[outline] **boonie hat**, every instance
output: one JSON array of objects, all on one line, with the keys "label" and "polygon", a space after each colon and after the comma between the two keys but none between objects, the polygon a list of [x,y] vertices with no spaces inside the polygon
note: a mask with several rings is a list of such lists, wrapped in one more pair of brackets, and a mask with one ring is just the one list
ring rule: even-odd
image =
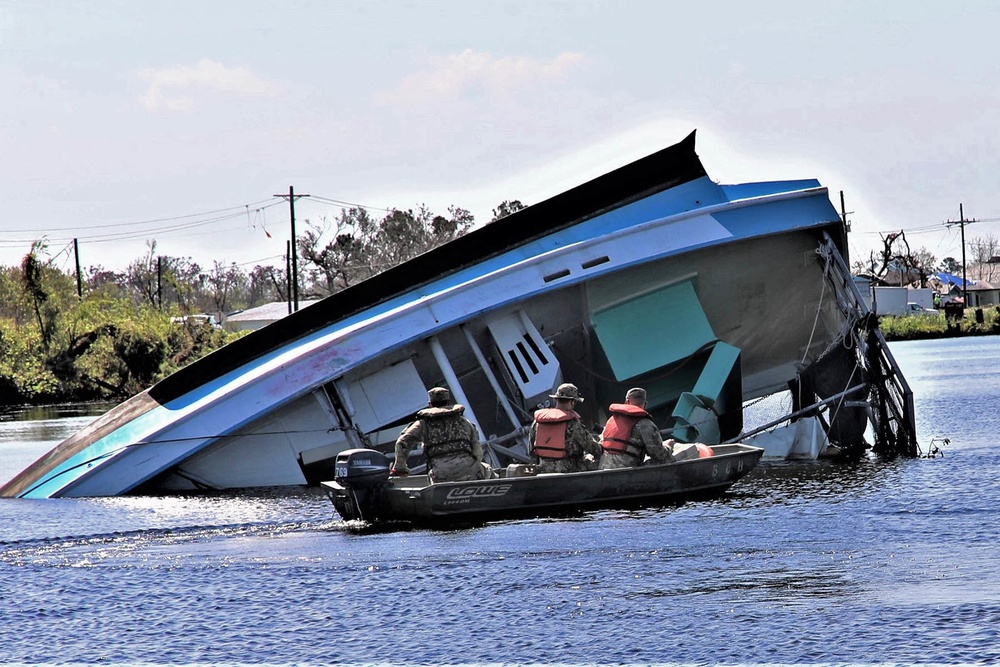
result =
[{"label": "boonie hat", "polygon": [[557,399],[566,399],[573,400],[577,402],[583,402],[584,400],[580,395],[578,388],[574,384],[568,383],[562,383],[557,389],[555,394],[549,396],[550,398]]},{"label": "boonie hat", "polygon": [[447,403],[450,403],[452,399],[450,391],[446,388],[440,387],[434,387],[428,391],[428,400],[431,405],[435,405]]}]

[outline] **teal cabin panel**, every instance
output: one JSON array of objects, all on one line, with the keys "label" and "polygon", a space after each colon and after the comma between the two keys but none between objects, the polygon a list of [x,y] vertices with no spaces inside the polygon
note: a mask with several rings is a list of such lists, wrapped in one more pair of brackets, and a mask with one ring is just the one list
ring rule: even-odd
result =
[{"label": "teal cabin panel", "polygon": [[716,339],[715,335],[690,281],[685,281],[640,296],[596,312],[592,316],[594,329],[616,379],[622,381],[686,358]]}]

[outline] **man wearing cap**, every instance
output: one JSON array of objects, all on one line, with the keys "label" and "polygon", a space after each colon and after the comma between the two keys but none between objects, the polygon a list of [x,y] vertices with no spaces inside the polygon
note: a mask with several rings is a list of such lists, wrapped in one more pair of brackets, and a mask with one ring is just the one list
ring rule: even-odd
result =
[{"label": "man wearing cap", "polygon": [[625,404],[611,404],[609,411],[611,415],[604,428],[602,435],[603,454],[600,463],[601,470],[641,466],[647,455],[653,463],[666,463],[674,460],[672,451],[673,439],[664,443],[658,429],[645,409],[647,401],[647,392],[641,388],[632,388],[626,393]]},{"label": "man wearing cap", "polygon": [[482,462],[483,452],[476,426],[463,416],[464,406],[453,403],[450,391],[446,388],[436,387],[428,391],[428,407],[417,412],[417,419],[404,430],[397,439],[395,446],[395,462],[390,474],[396,476],[408,475],[407,460],[410,452],[422,443],[431,482],[462,481],[490,478],[490,469]]},{"label": "man wearing cap", "polygon": [[580,415],[574,410],[576,403],[584,402],[576,385],[565,383],[559,386],[555,394],[549,396],[555,400],[555,407],[541,409],[535,412],[529,435],[531,453],[540,473],[556,472],[560,473],[577,472],[596,469],[597,460],[601,454],[601,449],[581,420]]}]

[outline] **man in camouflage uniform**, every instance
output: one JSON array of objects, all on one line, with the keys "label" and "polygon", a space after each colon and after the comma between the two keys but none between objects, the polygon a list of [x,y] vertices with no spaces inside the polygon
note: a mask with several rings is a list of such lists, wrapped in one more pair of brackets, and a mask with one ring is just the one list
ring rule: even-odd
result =
[{"label": "man in camouflage uniform", "polygon": [[641,465],[647,456],[654,463],[667,463],[674,460],[672,449],[673,439],[664,443],[658,429],[646,411],[647,397],[646,391],[641,388],[628,389],[624,404],[612,404],[609,409],[611,416],[606,424],[602,434],[602,443],[603,453],[600,463],[600,470],[634,467]]},{"label": "man in camouflage uniform", "polygon": [[574,409],[576,404],[583,401],[576,386],[564,382],[550,398],[555,399],[555,407],[536,410],[529,434],[529,441],[533,460],[538,466],[538,473],[562,473],[579,472],[596,469],[597,461],[601,454],[601,449]]},{"label": "man in camouflage uniform", "polygon": [[483,452],[476,426],[463,416],[465,406],[453,404],[450,390],[437,387],[428,391],[428,407],[417,412],[417,419],[400,434],[395,445],[395,462],[390,474],[396,476],[404,476],[408,474],[407,460],[410,452],[422,443],[431,482],[464,481],[490,478],[491,470],[482,462]]}]

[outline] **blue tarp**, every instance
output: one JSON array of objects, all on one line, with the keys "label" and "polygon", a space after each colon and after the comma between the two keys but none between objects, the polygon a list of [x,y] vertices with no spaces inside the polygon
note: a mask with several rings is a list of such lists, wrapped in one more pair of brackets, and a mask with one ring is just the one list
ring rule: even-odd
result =
[{"label": "blue tarp", "polygon": [[[954,285],[959,287],[963,287],[963,279],[959,276],[943,272],[939,272],[939,273],[932,274],[939,279],[943,283],[947,285]],[[965,281],[964,287],[969,287],[975,285],[976,281],[968,280],[970,281]]]}]

